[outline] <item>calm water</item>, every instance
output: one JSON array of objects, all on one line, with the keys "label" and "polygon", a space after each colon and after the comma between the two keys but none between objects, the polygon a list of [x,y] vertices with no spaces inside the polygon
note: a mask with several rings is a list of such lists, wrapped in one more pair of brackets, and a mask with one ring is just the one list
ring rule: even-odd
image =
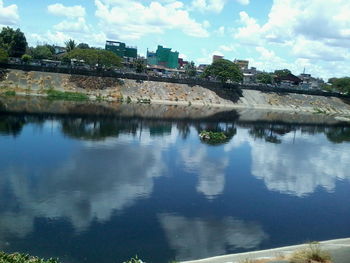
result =
[{"label": "calm water", "polygon": [[[224,254],[269,248],[315,240],[350,237],[350,127],[343,127],[250,123],[171,121],[110,118],[73,118],[33,115],[4,115],[0,116],[0,249],[10,252],[17,251],[45,257],[58,257],[65,262],[120,262],[136,255],[149,262],[195,259]],[[198,132],[204,130],[223,130],[231,135],[230,141],[222,145],[209,145],[199,141]]]}]

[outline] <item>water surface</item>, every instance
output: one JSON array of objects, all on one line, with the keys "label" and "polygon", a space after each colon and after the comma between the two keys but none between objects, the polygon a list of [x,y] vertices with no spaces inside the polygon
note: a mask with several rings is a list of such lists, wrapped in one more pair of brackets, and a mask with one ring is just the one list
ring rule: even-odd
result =
[{"label": "water surface", "polygon": [[[350,149],[350,127],[340,125],[335,126],[296,124],[239,122],[232,115],[232,121],[208,120],[170,120],[111,117],[67,117],[51,115],[0,114],[0,249],[9,252],[19,251],[45,257],[58,257],[64,262],[122,262],[136,254],[147,262],[167,262],[171,260],[187,260],[225,254],[270,248],[309,241],[350,237]],[[220,145],[209,145],[199,140],[198,133],[202,130],[225,131],[231,138],[228,143]]]}]

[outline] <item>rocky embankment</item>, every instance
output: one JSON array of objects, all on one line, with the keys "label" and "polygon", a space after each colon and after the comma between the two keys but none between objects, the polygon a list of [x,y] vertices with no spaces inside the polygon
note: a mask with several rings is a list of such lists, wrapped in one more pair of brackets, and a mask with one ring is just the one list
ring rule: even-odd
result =
[{"label": "rocky embankment", "polygon": [[91,100],[115,101],[134,102],[145,102],[155,104],[177,105],[188,106],[205,106],[246,110],[251,109],[272,112],[282,112],[312,114],[320,114],[332,116],[344,120],[349,120],[350,114],[350,108],[349,101],[339,98],[287,93],[264,92],[256,90],[231,90],[215,87],[190,86],[185,84],[145,81],[140,81],[125,79],[119,79],[104,77],[96,77],[43,72],[28,72],[17,70],[9,70],[2,77],[0,84],[0,93],[4,94],[9,91],[14,91],[19,95],[37,95],[46,96],[46,92],[51,89],[62,91],[66,91],[83,93],[89,96]]}]

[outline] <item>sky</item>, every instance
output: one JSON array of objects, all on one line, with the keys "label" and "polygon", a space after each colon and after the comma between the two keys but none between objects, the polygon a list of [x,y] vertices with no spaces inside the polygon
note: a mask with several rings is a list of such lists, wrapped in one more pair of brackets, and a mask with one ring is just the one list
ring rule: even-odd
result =
[{"label": "sky", "polygon": [[180,57],[198,64],[209,64],[212,60],[212,55],[223,55],[227,60],[247,59],[252,67],[265,71],[288,68],[296,75],[305,72],[326,80],[331,77],[349,76],[350,56],[350,0],[175,0],[11,0],[0,0],[0,25],[21,29],[25,34],[29,45],[33,46],[44,43],[62,45],[69,39],[74,39],[77,43],[83,42],[95,47],[104,47],[106,39],[125,42],[128,46],[137,46],[139,55],[145,56],[147,49],[154,52],[158,45],[162,45],[180,53]]}]

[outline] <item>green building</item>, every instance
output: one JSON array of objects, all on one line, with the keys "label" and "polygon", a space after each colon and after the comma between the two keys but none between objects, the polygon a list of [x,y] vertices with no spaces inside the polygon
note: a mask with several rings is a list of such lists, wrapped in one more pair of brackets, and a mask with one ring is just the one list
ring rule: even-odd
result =
[{"label": "green building", "polygon": [[109,40],[106,41],[105,50],[111,51],[120,57],[128,61],[131,61],[137,58],[137,48],[135,47],[127,47],[125,43],[114,41],[107,41]]},{"label": "green building", "polygon": [[156,52],[151,52],[147,51],[147,63],[151,65],[159,65],[167,68],[171,68],[173,69],[178,68],[178,58],[179,54],[176,50],[176,52],[171,51],[171,48],[165,48],[162,46],[158,45]]}]

